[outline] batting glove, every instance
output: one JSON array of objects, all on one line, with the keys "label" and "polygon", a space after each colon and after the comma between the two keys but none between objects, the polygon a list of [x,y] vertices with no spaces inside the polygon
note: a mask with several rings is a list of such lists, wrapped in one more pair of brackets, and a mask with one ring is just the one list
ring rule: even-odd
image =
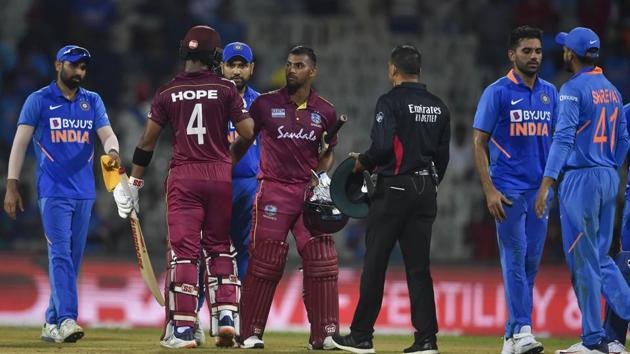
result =
[{"label": "batting glove", "polygon": [[130,177],[129,180],[129,188],[124,188],[122,180],[116,187],[113,192],[114,198],[118,209],[118,213],[121,218],[126,218],[130,215],[132,210],[136,210],[136,214],[139,214],[139,195],[138,191],[142,188],[144,181],[138,178]]},{"label": "batting glove", "polygon": [[325,171],[324,171],[317,174],[317,179],[316,183],[317,183],[313,189],[313,195],[311,198],[311,202],[316,200],[321,201],[328,202],[332,201],[330,195],[330,188],[331,180]]}]

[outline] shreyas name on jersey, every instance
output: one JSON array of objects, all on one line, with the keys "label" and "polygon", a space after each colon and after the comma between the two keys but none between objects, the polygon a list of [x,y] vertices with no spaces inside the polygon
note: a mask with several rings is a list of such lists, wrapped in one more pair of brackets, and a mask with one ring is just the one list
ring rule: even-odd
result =
[{"label": "shreyas name on jersey", "polygon": [[90,143],[90,132],[93,126],[93,121],[89,120],[72,119],[56,117],[49,118],[51,142],[54,143],[70,143],[74,142],[79,143]]},{"label": "shreyas name on jersey", "polygon": [[519,109],[510,111],[510,136],[549,136],[549,124],[551,121],[551,111],[537,110],[523,110]]}]

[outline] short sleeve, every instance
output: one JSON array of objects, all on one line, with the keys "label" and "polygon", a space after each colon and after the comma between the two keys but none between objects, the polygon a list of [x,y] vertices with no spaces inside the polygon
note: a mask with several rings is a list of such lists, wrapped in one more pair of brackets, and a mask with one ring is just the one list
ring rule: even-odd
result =
[{"label": "short sleeve", "polygon": [[94,103],[95,121],[95,130],[105,126],[109,126],[110,124],[104,103],[99,95],[95,93],[93,105]]},{"label": "short sleeve", "polygon": [[[327,130],[330,130],[336,123],[338,119],[336,110],[334,108],[330,108],[332,109],[328,112],[328,117],[326,117],[328,124]],[[334,134],[336,135],[332,137],[332,139],[329,143],[331,147],[332,147],[336,146],[337,142],[337,138],[338,134]]]},{"label": "short sleeve", "polygon": [[500,111],[500,103],[499,90],[494,86],[489,86],[484,91],[479,101],[474,119],[473,128],[483,131],[490,134],[494,131]]},{"label": "short sleeve", "polygon": [[163,108],[161,104],[160,97],[159,93],[157,93],[152,100],[150,111],[148,114],[148,118],[152,120],[156,123],[162,127],[166,126],[168,123],[168,117]]},{"label": "short sleeve", "polygon": [[234,125],[247,118],[248,118],[247,110],[245,108],[245,103],[243,98],[239,94],[235,86],[234,86],[229,90],[229,94],[230,100],[228,101],[229,106],[228,108],[230,113],[229,115],[230,119]]},{"label": "short sleeve", "polygon": [[264,119],[263,115],[264,115],[262,107],[263,103],[261,97],[263,96],[258,96],[252,103],[249,110],[249,116],[253,119],[255,126],[254,131],[257,132],[261,130],[263,126]]},{"label": "short sleeve", "polygon": [[37,94],[31,93],[26,100],[22,108],[18,121],[18,125],[25,124],[23,125],[37,126],[40,118],[40,114],[41,110],[40,108],[41,102],[41,96]]}]

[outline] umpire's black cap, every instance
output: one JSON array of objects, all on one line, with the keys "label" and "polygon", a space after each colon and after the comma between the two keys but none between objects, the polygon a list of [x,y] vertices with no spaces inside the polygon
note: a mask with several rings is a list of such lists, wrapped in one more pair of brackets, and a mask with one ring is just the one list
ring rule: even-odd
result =
[{"label": "umpire's black cap", "polygon": [[361,191],[364,181],[362,174],[352,172],[355,162],[353,158],[349,157],[340,164],[336,169],[331,179],[330,192],[332,200],[337,207],[342,213],[354,218],[364,218],[367,216],[369,207],[368,202],[369,200],[367,194]]}]

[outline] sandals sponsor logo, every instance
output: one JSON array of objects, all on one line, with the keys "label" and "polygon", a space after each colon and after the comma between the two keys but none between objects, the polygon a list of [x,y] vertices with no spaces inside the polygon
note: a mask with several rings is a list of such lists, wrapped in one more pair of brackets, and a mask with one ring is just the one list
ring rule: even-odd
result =
[{"label": "sandals sponsor logo", "polygon": [[284,125],[277,127],[278,134],[277,139],[291,139],[317,141],[317,136],[313,130],[306,134],[302,128],[297,132],[290,132],[284,130]]}]

